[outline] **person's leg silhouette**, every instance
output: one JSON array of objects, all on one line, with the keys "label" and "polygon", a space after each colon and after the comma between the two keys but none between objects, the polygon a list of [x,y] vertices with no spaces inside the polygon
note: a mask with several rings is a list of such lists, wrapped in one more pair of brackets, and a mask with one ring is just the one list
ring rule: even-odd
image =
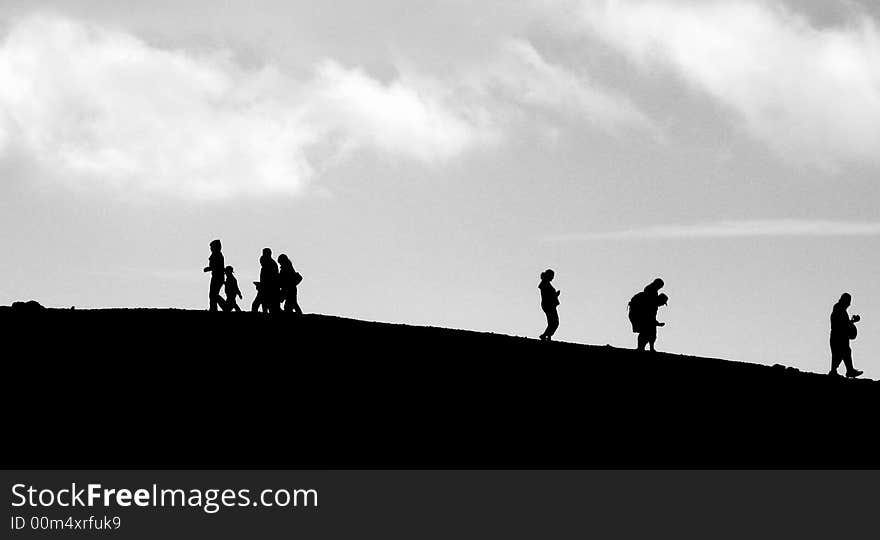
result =
[{"label": "person's leg silhouette", "polygon": [[301,314],[303,313],[298,303],[297,296],[297,292],[295,288],[290,294],[285,302],[284,309],[289,312],[292,311],[297,314]]},{"label": "person's leg silhouette", "polygon": [[223,283],[223,276],[212,276],[211,279],[209,289],[209,310],[213,312],[218,310],[218,307],[223,308],[224,302],[219,293]]},{"label": "person's leg silhouette", "polygon": [[857,377],[864,372],[854,368],[852,360],[852,353],[851,348],[847,347],[846,350],[842,351],[842,360],[846,367],[846,377],[853,378]]},{"label": "person's leg silhouette", "polygon": [[253,312],[257,312],[263,302],[263,295],[258,289],[257,293],[252,303],[251,310]]},{"label": "person's leg silhouette", "polygon": [[541,339],[546,340],[551,340],[553,335],[558,328],[559,324],[559,319],[557,310],[555,308],[545,308],[545,313],[547,321],[547,327],[543,334],[541,335]]},{"label": "person's leg silhouette", "polygon": [[654,327],[652,331],[647,332],[646,339],[648,345],[651,352],[655,352],[655,344],[657,337],[656,327]]}]

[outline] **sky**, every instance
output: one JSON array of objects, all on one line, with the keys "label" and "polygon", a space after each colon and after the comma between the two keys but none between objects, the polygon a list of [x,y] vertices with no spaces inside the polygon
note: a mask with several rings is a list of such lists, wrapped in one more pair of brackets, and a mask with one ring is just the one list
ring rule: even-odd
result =
[{"label": "sky", "polygon": [[298,299],[305,312],[537,337],[545,327],[538,288],[540,271],[553,267],[560,296],[558,340],[632,348],[635,342],[625,313],[629,297],[660,275],[670,304],[660,310],[658,350],[828,371],[829,312],[843,291],[854,296],[850,313],[862,315],[859,337],[853,344],[855,366],[880,379],[880,183],[880,9],[865,0],[510,0],[236,1],[1,0],[0,14],[0,305],[33,298],[48,306],[208,308],[208,242],[219,237],[250,305],[262,247],[288,254],[303,277]]}]

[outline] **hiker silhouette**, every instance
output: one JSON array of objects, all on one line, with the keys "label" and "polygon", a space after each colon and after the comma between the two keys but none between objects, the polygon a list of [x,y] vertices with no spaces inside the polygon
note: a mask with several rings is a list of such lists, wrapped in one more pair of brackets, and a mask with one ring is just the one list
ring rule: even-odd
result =
[{"label": "hiker silhouette", "polygon": [[279,272],[277,263],[271,258],[271,248],[263,248],[260,260],[261,269],[260,274],[260,280],[254,283],[257,289],[257,294],[252,304],[252,312],[257,312],[261,306],[264,313],[276,313],[280,310],[278,301],[279,293],[278,278]]},{"label": "hiker silhouette", "polygon": [[278,257],[279,271],[279,278],[280,300],[284,302],[283,311],[288,312],[292,311],[298,314],[302,314],[302,311],[297,301],[297,285],[302,281],[302,277],[294,268],[289,258],[286,254],[282,254]]},{"label": "hiker silhouette", "polygon": [[211,272],[211,279],[209,287],[209,310],[213,312],[218,310],[218,307],[223,308],[224,304],[224,300],[220,295],[220,290],[224,282],[224,258],[221,252],[221,242],[218,238],[209,243],[211,253],[209,260],[209,265],[204,268],[203,272]]},{"label": "hiker silhouette", "polygon": [[657,297],[655,306],[647,306],[646,315],[637,339],[637,350],[644,350],[645,345],[648,345],[651,352],[655,352],[655,344],[657,337],[657,328],[665,325],[665,323],[657,321],[657,313],[659,307],[667,305],[668,297],[666,294],[660,293]]},{"label": "hiker silhouette", "polygon": [[838,301],[833,307],[830,319],[831,326],[830,337],[830,345],[832,356],[832,363],[829,375],[838,376],[838,368],[842,360],[847,369],[846,378],[856,378],[864,372],[854,369],[852,363],[852,353],[849,341],[856,338],[857,334],[855,323],[860,321],[860,315],[849,316],[846,310],[850,307],[852,299],[850,293],[843,293]]},{"label": "hiker silhouette", "polygon": [[236,279],[233,274],[234,270],[232,266],[226,266],[225,271],[225,291],[226,297],[224,307],[223,305],[224,311],[233,311],[240,312],[241,310],[236,301],[236,298],[243,298]]},{"label": "hiker silhouette", "polygon": [[656,278],[641,291],[632,297],[628,305],[629,309],[628,315],[632,326],[632,331],[638,334],[637,341],[637,350],[643,350],[647,344],[651,351],[655,352],[656,331],[657,327],[665,326],[665,323],[658,322],[656,319],[659,306],[666,305],[668,296],[658,291],[665,285],[661,278]]},{"label": "hiker silhouette", "polygon": [[559,303],[559,296],[561,291],[557,291],[550,282],[555,278],[555,273],[552,269],[548,269],[540,274],[540,282],[538,286],[541,294],[541,307],[545,314],[547,319],[547,328],[538,338],[544,341],[551,341],[552,337],[559,325],[559,318],[557,310]]}]

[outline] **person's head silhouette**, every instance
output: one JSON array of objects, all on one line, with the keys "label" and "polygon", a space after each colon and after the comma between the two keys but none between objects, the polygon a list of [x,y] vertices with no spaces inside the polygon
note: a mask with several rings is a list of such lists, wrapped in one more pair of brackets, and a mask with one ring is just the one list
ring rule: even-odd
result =
[{"label": "person's head silhouette", "polygon": [[851,304],[851,295],[848,293],[843,293],[840,298],[839,303],[845,307],[849,307]]},{"label": "person's head silhouette", "polygon": [[287,268],[287,267],[291,267],[292,269],[292,264],[290,260],[286,254],[281,254],[278,258],[278,262],[280,266]]},{"label": "person's head silhouette", "polygon": [[229,275],[233,275],[233,272],[234,270],[232,266],[226,266],[225,271],[226,274]]},{"label": "person's head silhouette", "polygon": [[221,241],[218,239],[214,239],[216,240],[211,241],[209,245],[212,252],[217,252],[221,250]]},{"label": "person's head silhouette", "polygon": [[655,291],[659,291],[664,285],[664,281],[662,279],[658,277],[648,286]]},{"label": "person's head silhouette", "polygon": [[541,279],[545,281],[552,281],[555,276],[555,272],[551,269],[547,269],[540,274]]},{"label": "person's head silhouette", "polygon": [[271,257],[271,255],[272,253],[270,248],[266,247],[267,248],[263,248],[262,253],[263,256],[267,257]]}]

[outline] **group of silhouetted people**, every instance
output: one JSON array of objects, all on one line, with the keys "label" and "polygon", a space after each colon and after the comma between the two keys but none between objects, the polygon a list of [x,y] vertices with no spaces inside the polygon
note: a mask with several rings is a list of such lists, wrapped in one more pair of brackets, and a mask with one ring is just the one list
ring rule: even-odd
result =
[{"label": "group of silhouetted people", "polygon": [[[658,309],[668,303],[668,295],[659,292],[665,282],[660,278],[656,278],[641,291],[635,294],[628,303],[628,316],[633,332],[637,334],[637,350],[645,350],[646,345],[654,353],[657,336],[657,328],[666,324],[657,320]],[[851,295],[844,292],[833,308],[830,319],[831,323],[830,345],[832,356],[832,367],[829,375],[838,376],[838,367],[842,361],[847,369],[845,376],[849,378],[856,378],[864,372],[853,367],[850,343],[857,335],[856,323],[860,321],[859,315],[848,316],[847,310],[851,303]],[[553,336],[559,325],[558,305],[560,293],[551,283],[556,274],[551,268],[540,273],[539,287],[541,299],[541,307],[547,319],[547,328],[538,338],[543,341],[551,341]]]},{"label": "group of silhouetted people", "polygon": [[[286,254],[281,254],[276,263],[269,248],[263,248],[260,260],[260,280],[254,282],[257,292],[251,307],[252,313],[261,310],[266,313],[292,312],[302,314],[297,298],[297,287],[303,279]],[[658,309],[668,303],[668,296],[660,292],[665,282],[660,278],[656,278],[631,298],[628,304],[628,316],[633,332],[637,334],[637,349],[654,351],[657,338],[657,328],[666,324],[657,320]],[[855,324],[861,319],[858,315],[849,316],[847,310],[851,304],[851,295],[844,292],[833,308],[830,319],[831,323],[830,345],[832,356],[832,367],[829,375],[838,375],[838,368],[841,362],[846,365],[846,378],[856,378],[864,372],[853,368],[850,341],[856,338],[857,332]],[[210,244],[209,264],[203,271],[212,273],[209,288],[209,311],[242,311],[236,302],[238,298],[243,298],[231,266],[225,266],[220,240],[213,240]],[[551,268],[540,273],[539,287],[542,308],[547,320],[547,327],[538,339],[549,342],[559,326],[558,308],[560,292],[551,283],[556,274]],[[220,294],[220,289],[225,286],[225,299]]]},{"label": "group of silhouetted people", "polygon": [[[666,324],[657,321],[658,308],[667,304],[668,296],[658,292],[664,285],[663,279],[657,278],[640,292],[633,296],[629,303],[629,319],[631,323],[633,332],[638,334],[637,345],[638,350],[644,350],[645,346],[649,346],[651,351],[655,351],[655,344],[657,337],[656,329]],[[551,282],[555,276],[555,272],[551,269],[547,269],[540,274],[540,281],[538,286],[541,296],[541,307],[545,314],[547,321],[547,328],[538,338],[543,341],[551,341],[553,336],[559,325],[559,318],[557,307],[560,303],[559,299],[560,291],[555,289]]]},{"label": "group of silhouetted people", "polygon": [[[250,311],[256,312],[261,309],[265,313],[275,314],[282,311],[303,314],[297,299],[297,288],[303,278],[294,268],[292,263],[286,254],[279,255],[277,264],[272,257],[271,248],[264,248],[259,260],[261,268],[259,281],[254,282],[257,292]],[[233,273],[233,266],[224,266],[220,240],[213,240],[210,245],[209,265],[204,268],[204,272],[211,272],[211,279],[209,287],[209,311],[218,311],[218,308],[228,312],[241,310],[236,300],[243,297]],[[220,288],[225,285],[225,300],[220,294]]]}]

